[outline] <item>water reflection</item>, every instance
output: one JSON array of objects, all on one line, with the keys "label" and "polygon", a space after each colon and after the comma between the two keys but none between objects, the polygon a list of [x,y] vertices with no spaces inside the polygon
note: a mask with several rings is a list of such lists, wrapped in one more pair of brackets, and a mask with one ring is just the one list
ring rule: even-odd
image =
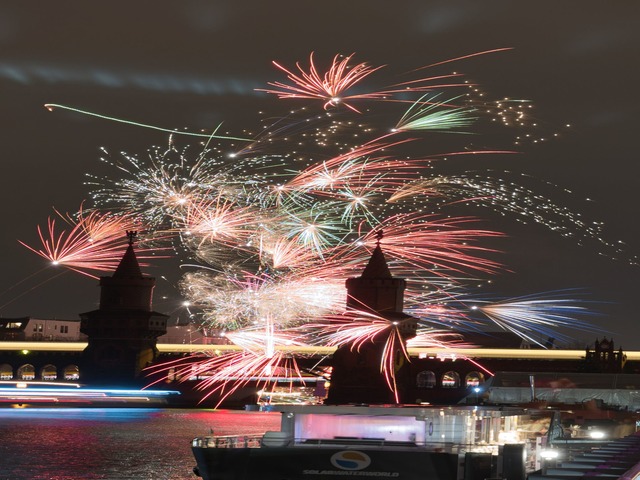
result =
[{"label": "water reflection", "polygon": [[214,431],[218,435],[241,434],[255,434],[279,428],[279,414],[222,410],[198,410],[119,408],[27,408],[23,409],[0,409],[0,439],[0,480],[45,479],[49,480],[106,479],[149,479],[194,480],[192,468],[195,464],[190,448],[192,438]]}]

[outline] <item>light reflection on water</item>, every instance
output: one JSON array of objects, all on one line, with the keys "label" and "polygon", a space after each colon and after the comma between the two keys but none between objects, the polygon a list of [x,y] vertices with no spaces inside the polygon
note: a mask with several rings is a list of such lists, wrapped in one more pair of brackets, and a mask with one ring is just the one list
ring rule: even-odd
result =
[{"label": "light reflection on water", "polygon": [[49,408],[7,409],[0,410],[0,480],[55,480],[104,479],[195,480],[192,470],[195,462],[189,445],[194,437],[210,434],[211,429],[218,435],[243,434],[257,434],[269,430],[278,429],[280,417],[277,413],[211,410],[116,408],[89,408],[85,409]]}]

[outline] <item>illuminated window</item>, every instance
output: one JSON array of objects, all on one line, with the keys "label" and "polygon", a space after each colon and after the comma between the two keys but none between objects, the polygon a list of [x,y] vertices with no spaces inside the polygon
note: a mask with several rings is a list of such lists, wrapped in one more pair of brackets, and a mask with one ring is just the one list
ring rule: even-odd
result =
[{"label": "illuminated window", "polygon": [[456,388],[460,386],[460,377],[458,373],[454,371],[449,371],[444,373],[442,377],[442,388]]}]

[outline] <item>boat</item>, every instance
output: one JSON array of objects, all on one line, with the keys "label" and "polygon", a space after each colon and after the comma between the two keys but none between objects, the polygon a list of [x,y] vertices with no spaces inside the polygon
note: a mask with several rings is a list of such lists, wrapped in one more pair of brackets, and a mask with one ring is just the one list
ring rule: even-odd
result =
[{"label": "boat", "polygon": [[[541,400],[546,388],[534,374],[519,374],[517,380],[480,386],[481,378],[474,363],[474,375],[464,375],[474,391],[464,404],[436,406],[417,400],[434,387],[435,372],[423,365],[418,372],[411,372],[411,362],[394,361],[394,392],[380,365],[388,346],[383,339],[342,345],[332,356],[331,386],[323,405],[269,405],[270,410],[281,413],[280,431],[268,431],[261,435],[210,436],[196,437],[191,444],[196,463],[194,472],[205,480],[335,480],[347,477],[411,480],[478,480],[495,479],[524,480],[534,472],[545,472],[545,458],[552,458],[547,451],[562,444],[564,448],[590,448],[606,440],[604,429],[590,429],[583,416],[571,410],[572,419],[565,418],[564,430],[560,409],[554,408],[537,408],[517,404],[526,401]],[[405,280],[392,277],[380,246],[383,232],[379,232],[377,245],[361,276],[347,279],[347,310],[358,310],[392,322],[401,341],[405,342],[416,334],[417,320],[401,311]],[[555,400],[575,392],[575,387],[554,380],[548,385]],[[459,375],[448,367],[441,377],[443,390],[458,385]],[[591,385],[584,384],[588,391],[580,399],[601,398]],[[515,405],[505,405],[502,388]],[[413,385],[423,389],[418,398]],[[561,396],[558,390],[568,390]]]},{"label": "boat", "polygon": [[205,480],[289,480],[312,479],[333,480],[347,477],[413,480],[422,478],[484,480],[488,478],[507,478],[511,480],[524,480],[527,474],[540,468],[540,454],[553,436],[563,434],[554,411],[499,407],[470,406],[382,405],[276,405],[271,409],[281,413],[280,431],[267,431],[263,435],[209,436],[197,437],[192,442],[192,450],[197,464],[193,472]]}]

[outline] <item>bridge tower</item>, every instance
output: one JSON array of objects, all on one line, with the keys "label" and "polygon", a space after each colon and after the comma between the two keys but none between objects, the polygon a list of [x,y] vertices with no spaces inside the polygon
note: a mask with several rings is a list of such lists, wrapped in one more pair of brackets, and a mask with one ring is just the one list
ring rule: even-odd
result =
[{"label": "bridge tower", "polygon": [[141,271],[134,249],[134,242],[138,232],[128,231],[129,245],[117,268],[112,276],[101,277],[99,285],[101,289],[99,309],[80,314],[81,322],[80,331],[88,336],[88,344],[82,355],[82,380],[93,384],[130,383],[138,383],[143,369],[157,357],[158,351],[156,346],[157,338],[166,333],[168,316],[152,310],[152,293],[155,286],[155,278],[144,275]]},{"label": "bridge tower", "polygon": [[[403,397],[404,387],[412,379],[404,377],[409,373],[407,368],[403,368],[406,360],[401,345],[395,345],[393,370],[398,398],[389,386],[381,369],[381,363],[386,346],[388,334],[383,332],[356,348],[349,344],[339,347],[332,357],[332,368],[331,383],[326,403],[331,404],[360,403],[372,404],[406,402]],[[377,235],[377,243],[370,259],[360,277],[346,279],[347,297],[347,310],[355,313],[363,311],[363,318],[377,317],[388,321],[398,332],[403,342],[415,336],[417,327],[417,319],[403,312],[403,303],[406,280],[392,276],[380,244],[383,237],[381,230]]]}]

